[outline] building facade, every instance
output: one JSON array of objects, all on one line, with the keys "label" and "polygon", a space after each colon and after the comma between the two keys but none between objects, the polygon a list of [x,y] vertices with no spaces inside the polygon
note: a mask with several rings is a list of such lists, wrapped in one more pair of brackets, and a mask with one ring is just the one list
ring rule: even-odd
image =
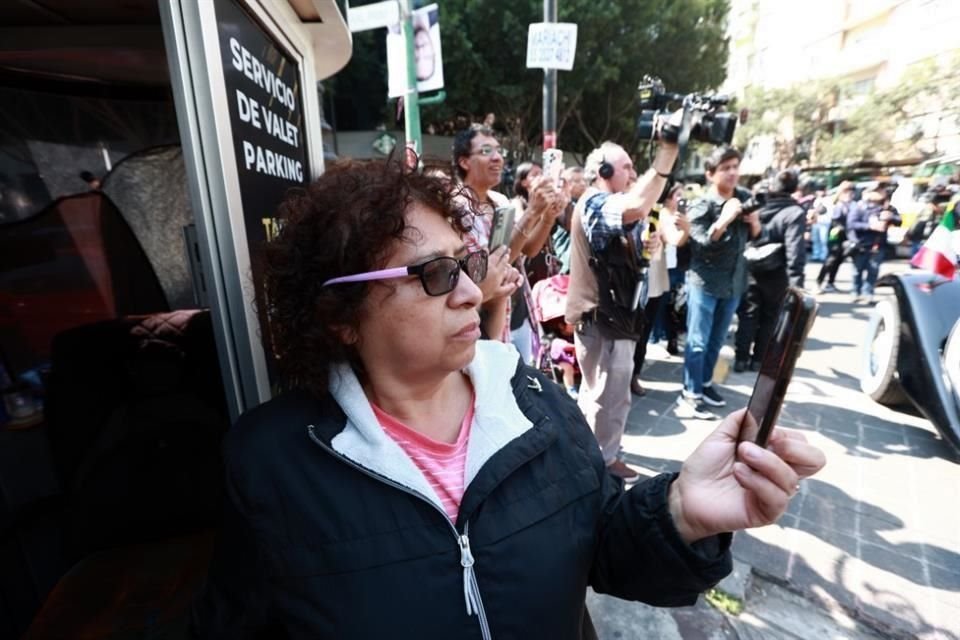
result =
[{"label": "building facade", "polygon": [[[911,66],[926,61],[935,61],[946,71],[960,50],[956,35],[960,30],[960,3],[953,0],[809,0],[799,3],[776,0],[732,0],[729,23],[730,51],[727,80],[722,90],[742,97],[750,87],[785,88],[808,82],[831,79],[844,83],[847,89],[828,115],[828,121],[842,121],[870,92],[896,86]],[[953,104],[929,104],[920,106],[911,123],[905,123],[904,135],[917,135],[916,147],[920,155],[929,156],[960,154],[960,133]],[[772,141],[752,140],[747,156],[747,164],[763,164],[764,156],[772,153]]]}]

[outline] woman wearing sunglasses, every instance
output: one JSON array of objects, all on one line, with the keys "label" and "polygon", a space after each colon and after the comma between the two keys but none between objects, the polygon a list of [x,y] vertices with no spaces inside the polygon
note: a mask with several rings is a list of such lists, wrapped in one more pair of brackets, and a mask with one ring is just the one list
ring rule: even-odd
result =
[{"label": "woman wearing sunglasses", "polygon": [[595,440],[574,403],[561,388],[522,363],[511,345],[479,339],[480,280],[486,275],[486,253],[468,252],[463,241],[468,225],[443,182],[409,172],[396,162],[337,165],[282,206],[283,230],[268,250],[266,288],[270,303],[271,329],[287,391],[241,418],[225,440],[226,516],[205,591],[194,611],[194,628],[200,638],[582,638],[593,633],[584,605],[587,585],[601,592],[664,606],[689,604],[730,570],[731,530],[770,523],[783,512],[800,479],[822,466],[822,454],[798,437],[779,432],[767,450],[736,441],[738,416],[729,417],[685,463],[680,474],[664,474],[628,490],[606,470]]}]

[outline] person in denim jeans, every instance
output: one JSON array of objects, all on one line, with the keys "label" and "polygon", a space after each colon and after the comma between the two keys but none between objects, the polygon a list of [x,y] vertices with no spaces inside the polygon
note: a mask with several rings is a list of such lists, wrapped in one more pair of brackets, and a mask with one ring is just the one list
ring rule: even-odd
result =
[{"label": "person in denim jeans", "polygon": [[811,261],[818,262],[825,262],[829,253],[829,247],[828,242],[831,223],[831,217],[834,205],[830,197],[825,194],[823,190],[819,190],[817,199],[808,213],[808,217],[812,242]]},{"label": "person in denim jeans", "polygon": [[847,238],[856,242],[856,251],[853,256],[855,270],[853,300],[854,304],[863,302],[872,305],[874,288],[885,252],[887,240],[887,229],[891,226],[900,226],[902,220],[898,211],[887,203],[887,193],[879,188],[865,193],[865,202],[849,211],[847,219]]},{"label": "person in denim jeans", "polygon": [[688,301],[687,338],[684,359],[684,388],[678,401],[678,413],[704,419],[717,418],[708,408],[725,406],[725,401],[712,386],[712,374],[729,326],[746,286],[746,265],[743,253],[748,239],[758,236],[761,230],[757,211],[746,214],[742,212],[741,201],[749,198],[749,192],[738,188],[740,153],[732,147],[718,147],[705,162],[706,177],[710,185],[709,191],[689,209],[691,261],[687,276]]}]

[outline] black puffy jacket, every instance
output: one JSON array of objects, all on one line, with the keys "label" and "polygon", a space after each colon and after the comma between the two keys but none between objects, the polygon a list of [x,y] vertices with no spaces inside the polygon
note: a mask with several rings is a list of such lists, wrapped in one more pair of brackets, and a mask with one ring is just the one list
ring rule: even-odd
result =
[{"label": "black puffy jacket", "polygon": [[806,261],[806,248],[804,235],[806,231],[806,212],[789,194],[771,194],[766,204],[758,213],[762,231],[755,244],[760,245],[770,242],[778,242],[783,244],[785,253],[785,270],[790,285],[802,289],[804,285],[804,272]]},{"label": "black puffy jacket", "polygon": [[665,500],[673,475],[658,476],[624,492],[622,483],[607,474],[596,442],[574,402],[539,372],[517,363],[516,353],[499,344],[482,341],[468,370],[477,399],[466,464],[467,485],[455,524],[408,471],[415,468],[378,426],[355,378],[348,370],[332,393],[319,400],[301,393],[283,395],[244,415],[225,440],[227,475],[226,519],[204,593],[194,609],[194,631],[203,638],[473,638],[576,639],[591,631],[584,617],[585,588],[663,606],[687,605],[730,571],[729,533],[688,546],[678,537]]}]

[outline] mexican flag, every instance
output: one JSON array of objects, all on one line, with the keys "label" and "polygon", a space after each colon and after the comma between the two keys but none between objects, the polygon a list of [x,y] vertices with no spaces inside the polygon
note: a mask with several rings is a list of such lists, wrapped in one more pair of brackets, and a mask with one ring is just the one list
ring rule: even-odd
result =
[{"label": "mexican flag", "polygon": [[949,279],[954,278],[957,268],[957,258],[960,247],[960,227],[958,221],[957,203],[955,200],[945,213],[938,226],[911,261],[911,265],[919,269],[933,272]]}]

